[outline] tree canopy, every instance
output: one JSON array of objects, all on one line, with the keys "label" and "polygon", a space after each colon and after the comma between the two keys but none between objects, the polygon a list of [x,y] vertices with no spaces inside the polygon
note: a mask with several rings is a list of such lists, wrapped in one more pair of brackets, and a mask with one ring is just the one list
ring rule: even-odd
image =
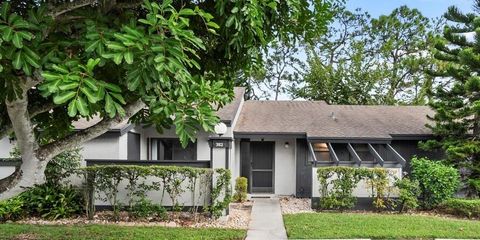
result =
[{"label": "tree canopy", "polygon": [[[277,1],[178,1],[168,0],[162,1],[138,0],[112,1],[84,0],[68,1],[14,1],[3,1],[0,11],[0,75],[0,138],[12,133],[17,141],[22,159],[21,175],[12,191],[1,196],[4,198],[19,191],[23,187],[42,182],[44,168],[47,162],[56,155],[104,133],[110,128],[125,120],[150,124],[160,130],[173,125],[182,143],[194,140],[196,132],[200,130],[210,131],[218,121],[215,110],[225,104],[232,98],[235,75],[262,64],[261,51],[273,40],[288,42],[310,37],[312,30],[323,29],[331,16],[329,10],[330,2],[297,0]],[[80,118],[90,119],[98,116],[102,120],[91,127],[81,131],[73,131],[72,123]]]},{"label": "tree canopy", "polygon": [[[448,160],[463,170],[469,194],[479,196],[480,192],[480,81],[479,73],[480,59],[480,24],[479,20],[480,8],[480,1],[476,0],[474,5],[475,13],[463,13],[453,5],[444,16],[448,20],[448,24],[444,27],[443,34],[436,39],[434,54],[438,62],[431,72],[432,76],[442,80],[431,93],[432,99],[429,104],[436,111],[431,118],[434,122],[429,126],[434,134],[441,138],[426,142],[424,148],[440,148],[446,151]],[[474,37],[469,39],[468,34]]]},{"label": "tree canopy", "polygon": [[429,51],[433,44],[432,37],[436,30],[435,21],[425,17],[416,9],[411,9],[404,5],[394,10],[389,14],[374,18],[360,9],[349,11],[344,6],[340,6],[335,10],[334,20],[329,26],[327,34],[321,36],[312,44],[306,46],[307,58],[307,67],[302,81],[292,92],[293,96],[315,100],[323,100],[329,103],[338,104],[424,104],[427,99],[426,92],[432,85],[433,78],[424,71],[430,69],[434,60]]}]

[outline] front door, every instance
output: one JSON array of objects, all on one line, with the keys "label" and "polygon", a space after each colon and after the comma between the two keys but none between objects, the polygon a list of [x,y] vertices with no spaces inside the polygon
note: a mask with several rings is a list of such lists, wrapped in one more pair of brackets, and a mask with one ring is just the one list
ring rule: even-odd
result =
[{"label": "front door", "polygon": [[250,148],[251,152],[251,174],[250,172],[251,192],[254,193],[274,193],[274,152],[275,142],[261,142],[251,142]]}]

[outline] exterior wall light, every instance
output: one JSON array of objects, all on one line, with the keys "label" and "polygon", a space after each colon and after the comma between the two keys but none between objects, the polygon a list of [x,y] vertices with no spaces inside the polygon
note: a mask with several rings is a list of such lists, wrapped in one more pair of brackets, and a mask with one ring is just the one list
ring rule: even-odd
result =
[{"label": "exterior wall light", "polygon": [[285,146],[284,144],[285,148],[289,148],[289,142],[285,142]]},{"label": "exterior wall light", "polygon": [[222,122],[221,122],[216,125],[215,124],[214,130],[216,134],[220,136],[224,135],[227,131],[227,126]]}]

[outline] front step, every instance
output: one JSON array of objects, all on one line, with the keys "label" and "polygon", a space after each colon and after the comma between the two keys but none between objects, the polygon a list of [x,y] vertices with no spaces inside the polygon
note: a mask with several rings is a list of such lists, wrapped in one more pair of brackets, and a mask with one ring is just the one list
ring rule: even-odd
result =
[{"label": "front step", "polygon": [[276,198],[276,195],[274,194],[262,194],[259,193],[255,194],[248,194],[247,197],[249,200],[254,199],[267,199]]}]

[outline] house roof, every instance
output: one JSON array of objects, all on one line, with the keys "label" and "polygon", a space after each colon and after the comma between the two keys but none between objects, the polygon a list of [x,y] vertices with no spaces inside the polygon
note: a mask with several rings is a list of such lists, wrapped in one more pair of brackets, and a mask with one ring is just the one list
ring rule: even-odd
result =
[{"label": "house roof", "polygon": [[245,93],[245,88],[243,87],[235,87],[234,90],[234,99],[228,104],[221,108],[217,111],[217,115],[221,120],[223,122],[228,125],[233,121],[239,109],[242,100]]},{"label": "house roof", "polygon": [[409,136],[421,136],[430,135],[431,131],[424,125],[429,121],[426,116],[433,113],[428,107],[416,106],[382,106],[348,105],[329,105],[322,101],[244,101],[241,114],[234,130],[238,134],[306,134],[307,138],[316,139],[391,139],[394,135]]}]

